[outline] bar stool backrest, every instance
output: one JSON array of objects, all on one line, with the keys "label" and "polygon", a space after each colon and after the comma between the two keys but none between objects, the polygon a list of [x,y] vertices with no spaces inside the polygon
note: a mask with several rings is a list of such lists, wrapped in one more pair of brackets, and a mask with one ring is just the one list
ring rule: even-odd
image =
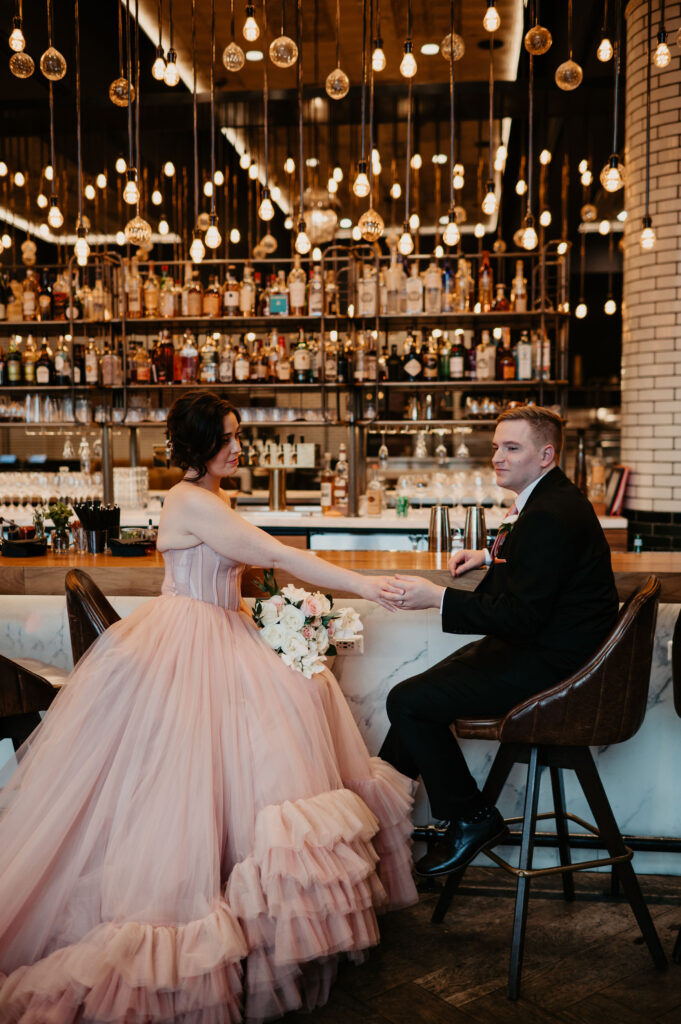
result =
[{"label": "bar stool backrest", "polygon": [[72,569],[66,574],[65,582],[67,609],[74,665],[78,662],[101,633],[121,618],[91,577],[82,570]]},{"label": "bar stool backrest", "polygon": [[672,676],[674,704],[677,715],[681,716],[681,611],[677,618],[673,632],[672,649]]},{"label": "bar stool backrest", "polygon": [[650,576],[627,600],[621,610],[616,624],[599,649],[584,667],[552,688],[516,706],[503,720],[499,733],[500,741],[563,746],[598,746],[622,742],[636,733],[644,719],[649,685],[660,584],[658,577]]},{"label": "bar stool backrest", "polygon": [[47,680],[4,656],[0,655],[0,718],[27,714],[46,710],[58,692]]}]

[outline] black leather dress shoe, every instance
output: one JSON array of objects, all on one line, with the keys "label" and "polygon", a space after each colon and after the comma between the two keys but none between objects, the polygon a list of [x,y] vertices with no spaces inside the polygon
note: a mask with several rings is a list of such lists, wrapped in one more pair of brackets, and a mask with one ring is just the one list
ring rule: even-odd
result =
[{"label": "black leather dress shoe", "polygon": [[430,842],[444,838],[450,825],[450,821],[443,820],[432,824],[414,826],[411,836],[413,841]]},{"label": "black leather dress shoe", "polygon": [[503,818],[497,809],[493,807],[483,809],[470,816],[465,820],[456,820],[451,823],[444,837],[432,843],[429,850],[415,865],[416,873],[423,876],[435,876],[447,874],[460,870],[469,864],[481,851],[498,843],[507,835],[507,829]]}]

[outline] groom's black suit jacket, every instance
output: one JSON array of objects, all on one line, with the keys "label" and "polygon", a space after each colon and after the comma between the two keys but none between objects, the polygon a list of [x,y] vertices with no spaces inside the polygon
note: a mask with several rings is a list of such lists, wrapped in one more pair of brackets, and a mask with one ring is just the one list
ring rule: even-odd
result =
[{"label": "groom's black suit jacket", "polygon": [[473,592],[447,587],[443,603],[442,622],[444,632],[485,634],[484,638],[464,648],[452,656],[498,681],[502,688],[518,689],[518,697],[549,687],[580,667],[596,650],[616,621],[618,602],[607,541],[591,504],[557,466],[539,480],[482,581]]}]

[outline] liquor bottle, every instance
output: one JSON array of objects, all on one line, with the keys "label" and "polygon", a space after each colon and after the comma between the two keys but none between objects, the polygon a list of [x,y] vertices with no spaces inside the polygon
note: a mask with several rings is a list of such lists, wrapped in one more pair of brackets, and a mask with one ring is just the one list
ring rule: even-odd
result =
[{"label": "liquor bottle", "polygon": [[177,294],[173,278],[168,272],[168,267],[163,265],[159,299],[159,313],[162,318],[169,319],[177,316],[178,311],[177,304]]},{"label": "liquor bottle", "polygon": [[438,356],[438,342],[432,335],[422,355],[422,371],[423,379],[429,381],[437,380],[438,376],[438,365],[439,361]]},{"label": "liquor bottle", "polygon": [[316,383],[322,381],[322,354],[321,347],[317,335],[312,335],[308,343],[310,348],[311,358],[311,382]]},{"label": "liquor bottle", "polygon": [[245,346],[243,337],[242,336],[234,361],[234,377],[235,381],[240,382],[248,381],[250,374],[250,362],[247,350]]},{"label": "liquor bottle", "polygon": [[465,358],[465,371],[464,378],[467,380],[477,380],[477,355],[472,332],[464,332],[463,337],[463,343],[466,355]]},{"label": "liquor bottle", "polygon": [[84,361],[85,377],[85,383],[89,385],[97,385],[98,379],[99,360],[97,351],[95,347],[94,339],[90,338],[88,347],[85,353]]},{"label": "liquor bottle", "polygon": [[494,380],[496,368],[496,348],[491,342],[489,330],[483,330],[481,336],[481,341],[476,348],[476,380]]},{"label": "liquor bottle", "polygon": [[357,335],[353,356],[353,378],[356,383],[362,383],[368,379],[366,355],[367,356],[365,336],[363,331],[359,331]]},{"label": "liquor bottle", "polygon": [[422,313],[424,308],[423,301],[423,282],[420,275],[417,262],[413,261],[411,265],[409,276],[406,283],[406,313],[412,315],[418,315]]},{"label": "liquor bottle", "polygon": [[277,316],[289,316],[289,296],[285,273],[282,269],[277,273],[276,277],[272,276],[269,292],[269,309],[266,308],[261,311],[264,315]]},{"label": "liquor bottle", "polygon": [[53,316],[52,285],[47,271],[44,271],[38,297],[38,318],[42,321],[47,321],[52,320]]},{"label": "liquor bottle", "polygon": [[72,346],[72,377],[74,386],[82,386],[85,381],[85,349],[83,344],[75,341]]},{"label": "liquor bottle", "polygon": [[492,309],[493,295],[493,274],[488,251],[484,250],[482,253],[481,261],[478,273],[478,300],[481,312],[487,312]]},{"label": "liquor bottle", "polygon": [[455,334],[455,340],[450,352],[449,363],[449,378],[453,380],[461,380],[465,379],[466,373],[466,350],[463,341],[463,331],[457,330]]},{"label": "liquor bottle", "polygon": [[573,481],[579,490],[586,496],[588,495],[586,454],[585,443],[585,434],[583,429],[578,429],[578,444],[575,459],[575,467]]},{"label": "liquor bottle", "polygon": [[6,362],[7,366],[7,377],[9,385],[20,384],[22,381],[22,357],[17,345],[19,340],[18,336],[13,336],[10,340],[8,353]]},{"label": "liquor bottle", "polygon": [[66,320],[66,307],[68,303],[68,281],[65,272],[61,271],[57,273],[53,286],[53,318],[56,320]]},{"label": "liquor bottle", "polygon": [[49,349],[47,339],[43,338],[41,349],[35,364],[35,383],[38,385],[48,385],[52,383],[54,370],[54,363],[51,350]]},{"label": "liquor bottle", "polygon": [[376,281],[375,276],[372,272],[372,268],[368,265],[363,265],[362,269],[362,273],[357,284],[357,307],[356,312],[359,317],[374,317],[376,314],[376,303],[377,299],[376,290]]},{"label": "liquor bottle", "polygon": [[153,318],[157,318],[159,314],[160,282],[153,268],[153,263],[150,263],[147,277],[143,287],[143,295],[144,313],[146,317]]},{"label": "liquor bottle", "polygon": [[6,321],[7,319],[8,288],[6,278],[2,275],[0,275],[0,321]]},{"label": "liquor bottle", "polygon": [[193,269],[190,280],[185,284],[187,315],[189,317],[198,317],[202,315],[203,309],[203,291],[198,271]]},{"label": "liquor bottle", "polygon": [[220,317],[222,309],[222,296],[216,276],[212,275],[209,279],[209,283],[203,295],[202,306],[202,315],[210,317]]},{"label": "liquor bottle", "polygon": [[391,250],[390,263],[389,267],[384,272],[387,290],[387,314],[392,316],[400,313],[400,298],[401,268],[397,261],[397,253],[394,247]]},{"label": "liquor bottle", "polygon": [[339,457],[336,465],[335,474],[333,481],[333,488],[332,509],[339,515],[346,515],[348,511],[348,498],[349,468],[346,456],[346,446],[342,442],[339,447]]},{"label": "liquor bottle", "polygon": [[263,378],[261,376],[261,340],[256,338],[253,342],[249,363],[249,379],[257,382],[261,382]]},{"label": "liquor bottle", "polygon": [[496,285],[496,295],[493,304],[493,311],[506,311],[510,310],[510,303],[505,294],[505,284],[499,281]]},{"label": "liquor bottle", "polygon": [[444,265],[442,276],[442,312],[451,312],[455,311],[456,297],[456,283],[455,276],[449,259],[446,259]]},{"label": "liquor bottle", "polygon": [[403,364],[402,371],[407,380],[414,381],[420,379],[423,368],[421,356],[416,347],[416,341],[413,335],[408,335],[404,348]]},{"label": "liquor bottle", "polygon": [[321,511],[323,515],[329,515],[333,514],[333,491],[334,473],[331,467],[331,453],[325,452],[323,456],[323,464],[320,476],[320,501]]},{"label": "liquor bottle", "polygon": [[59,336],[57,347],[54,357],[54,383],[57,385],[70,385],[72,382],[72,369],[70,353],[63,336]]},{"label": "liquor bottle", "polygon": [[347,384],[349,380],[350,369],[346,343],[339,341],[337,353],[337,369],[336,380],[338,384]]},{"label": "liquor bottle", "polygon": [[365,372],[367,381],[374,382],[377,380],[378,370],[378,357],[376,345],[376,331],[369,331],[369,339],[366,351],[365,362]]},{"label": "liquor bottle", "polygon": [[329,316],[335,316],[340,315],[338,287],[333,269],[328,269],[325,274],[324,291],[325,315]]},{"label": "liquor bottle", "polygon": [[143,297],[142,280],[138,271],[138,262],[136,258],[132,257],[129,264],[129,271],[126,276],[126,313],[128,318],[134,319],[141,318],[143,314]]},{"label": "liquor bottle", "polygon": [[463,257],[459,257],[457,264],[457,269],[455,277],[455,311],[460,312],[465,312],[469,311],[471,302],[472,280],[470,277],[467,260]]},{"label": "liquor bottle", "polygon": [[439,267],[435,259],[432,259],[425,273],[424,278],[425,287],[424,294],[424,309],[426,314],[431,315],[439,315],[442,311],[442,275]]},{"label": "liquor bottle", "polygon": [[189,290],[192,274],[192,266],[191,262],[187,261],[184,268],[184,281],[180,290],[179,313],[182,317],[188,316],[188,302]]},{"label": "liquor bottle", "polygon": [[372,474],[371,478],[367,485],[366,495],[367,499],[367,515],[372,515],[377,516],[382,514],[383,508],[383,489],[380,481],[377,476],[378,468],[378,464],[372,464],[371,468]]},{"label": "liquor bottle", "polygon": [[402,361],[397,351],[397,344],[391,344],[391,351],[386,361],[387,373],[387,379],[390,381],[399,381],[402,377]]},{"label": "liquor bottle", "polygon": [[389,359],[387,345],[385,342],[377,359],[377,381],[379,382],[388,381],[388,376],[387,364]]},{"label": "liquor bottle", "polygon": [[277,378],[277,364],[279,356],[278,347],[278,335],[276,330],[270,332],[268,349],[266,355],[267,368],[266,379],[270,382],[276,382]]},{"label": "liquor bottle", "polygon": [[523,272],[523,263],[522,259],[516,259],[516,271],[512,282],[511,303],[512,309],[517,312],[527,312],[527,282]]},{"label": "liquor bottle", "polygon": [[446,380],[450,379],[450,369],[451,347],[447,331],[445,332],[439,347],[438,356],[438,379],[442,380]]},{"label": "liquor bottle", "polygon": [[22,316],[25,321],[31,321],[37,319],[38,313],[38,284],[36,276],[32,270],[29,268],[26,272],[26,276],[23,287],[22,298]]},{"label": "liquor bottle", "polygon": [[236,316],[240,314],[240,291],[238,282],[235,275],[235,269],[231,264],[227,269],[226,278],[222,296],[223,316]]},{"label": "liquor bottle", "polygon": [[529,339],[527,331],[523,331],[515,347],[516,373],[516,379],[521,380],[531,380],[533,377],[533,358],[532,345]]},{"label": "liquor bottle", "polygon": [[77,320],[82,319],[83,310],[80,295],[80,290],[78,286],[78,272],[74,271],[68,296],[67,306],[65,311],[67,319],[72,320]]},{"label": "liquor bottle", "polygon": [[311,316],[322,316],[324,311],[324,285],[321,272],[321,266],[315,265],[312,270],[308,288],[308,314]]},{"label": "liquor bottle", "polygon": [[0,346],[0,387],[4,387],[8,384],[7,371],[7,366],[4,351]]},{"label": "liquor bottle", "polygon": [[152,368],[151,357],[144,344],[139,344],[135,355],[134,368],[135,382],[138,384],[147,385],[151,383]]},{"label": "liquor bottle", "polygon": [[35,374],[35,368],[38,355],[32,335],[28,335],[26,340],[22,358],[22,375],[24,384],[30,385],[35,383],[36,379]]},{"label": "liquor bottle", "polygon": [[90,321],[94,319],[94,306],[92,290],[85,281],[82,286],[78,289],[78,295],[81,305],[81,315],[82,319]]},{"label": "liquor bottle", "polygon": [[119,353],[113,352],[107,340],[100,362],[101,382],[104,387],[112,387],[122,385],[122,363]]},{"label": "liquor bottle", "polygon": [[246,264],[243,271],[243,276],[240,287],[239,294],[239,308],[243,316],[253,316],[255,308],[256,296],[256,290],[253,275],[253,270],[250,265]]},{"label": "liquor bottle", "polygon": [[180,351],[180,382],[185,384],[189,383],[193,383],[196,379],[198,369],[199,355],[193,336],[190,334],[186,334]]},{"label": "liquor bottle", "polygon": [[218,350],[214,339],[212,335],[208,334],[200,350],[199,381],[202,383],[217,383],[218,373]]},{"label": "liquor bottle", "polygon": [[293,353],[293,376],[295,383],[303,384],[310,382],[311,372],[311,354],[302,329],[299,331],[299,338],[298,343]]},{"label": "liquor bottle", "polygon": [[502,330],[502,336],[501,343],[498,348],[496,358],[496,378],[500,380],[511,380],[515,379],[517,370],[516,363],[511,347],[510,328],[504,327]]},{"label": "liquor bottle", "polygon": [[289,273],[287,278],[291,315],[296,316],[301,316],[306,314],[306,299],[307,289],[305,272],[301,265],[301,257],[297,252],[294,256],[294,263]]},{"label": "liquor bottle", "polygon": [[408,278],[406,268],[406,257],[400,257],[398,260],[398,312],[401,314],[406,314],[407,308],[407,299],[406,288]]},{"label": "liquor bottle", "polygon": [[551,378],[551,344],[548,336],[540,331],[535,331],[533,335],[534,365],[536,379],[541,379],[546,380]]},{"label": "liquor bottle", "polygon": [[218,366],[218,379],[220,383],[232,383],[234,375],[234,353],[230,343],[229,337],[225,336],[220,352]]},{"label": "liquor bottle", "polygon": [[286,349],[286,340],[284,335],[278,335],[278,357],[276,367],[277,380],[283,383],[288,383],[291,379],[291,364]]},{"label": "liquor bottle", "polygon": [[107,307],[106,294],[100,268],[98,267],[96,273],[95,283],[92,290],[92,319],[99,321],[104,321],[111,318],[111,312],[107,317]]},{"label": "liquor bottle", "polygon": [[385,272],[382,268],[379,272],[378,298],[379,304],[379,314],[382,316],[387,313],[388,303],[388,296]]}]

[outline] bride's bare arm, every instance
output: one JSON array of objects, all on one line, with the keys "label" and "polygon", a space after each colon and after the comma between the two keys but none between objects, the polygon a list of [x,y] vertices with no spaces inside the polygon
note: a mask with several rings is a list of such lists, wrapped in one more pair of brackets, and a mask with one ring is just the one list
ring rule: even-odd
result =
[{"label": "bride's bare arm", "polygon": [[190,486],[183,487],[182,495],[177,495],[167,511],[172,520],[172,534],[183,532],[187,538],[194,537],[228,558],[251,565],[284,570],[313,585],[331,590],[344,590],[393,610],[393,606],[387,598],[393,587],[392,577],[362,575],[351,570],[336,566],[309,552],[286,545],[244,519],[217,496],[204,489]]}]

